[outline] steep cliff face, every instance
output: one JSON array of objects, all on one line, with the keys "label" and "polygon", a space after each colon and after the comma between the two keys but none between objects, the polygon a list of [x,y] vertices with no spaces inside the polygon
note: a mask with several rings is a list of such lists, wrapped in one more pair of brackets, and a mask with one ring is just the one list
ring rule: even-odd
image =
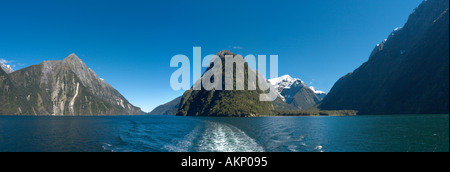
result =
[{"label": "steep cliff face", "polygon": [[341,78],[333,87],[330,92],[325,98],[319,107],[321,109],[348,109],[357,110],[362,114],[384,114],[449,113],[449,8],[449,0],[429,0],[423,2],[410,16],[403,28],[398,28],[393,31],[386,40],[376,46],[369,58],[369,60],[353,72]]},{"label": "steep cliff face", "polygon": [[[250,83],[256,83],[255,78],[249,78],[248,75],[249,72],[255,73],[256,72],[249,68],[246,62],[244,64],[244,68],[233,67],[235,72],[242,70],[241,72],[244,73],[243,84],[244,82],[244,90],[237,90],[236,88],[237,78],[235,73],[233,77],[233,82],[234,90],[225,90],[225,55],[231,55],[235,56],[235,54],[228,51],[220,51],[217,55],[222,62],[223,66],[219,68],[213,68],[210,66],[205,72],[212,70],[222,70],[222,86],[223,90],[216,90],[214,89],[209,91],[203,88],[199,90],[190,89],[183,94],[177,114],[179,116],[224,116],[245,117],[264,116],[273,114],[274,107],[271,102],[264,101],[260,101],[260,94],[266,93],[265,91],[258,89],[254,90],[248,89],[248,82],[250,79]],[[265,78],[263,84],[265,84],[267,88],[272,85],[267,83]],[[206,77],[204,74],[200,80],[204,77]],[[198,80],[196,84],[200,83]]]},{"label": "steep cliff face", "polygon": [[79,59],[75,54],[72,54],[61,61],[45,61],[40,64],[16,71],[10,74],[2,73],[0,79],[3,83],[0,87],[2,91],[0,94],[0,115],[135,115],[142,114],[141,109],[132,105],[116,90],[100,78]]}]

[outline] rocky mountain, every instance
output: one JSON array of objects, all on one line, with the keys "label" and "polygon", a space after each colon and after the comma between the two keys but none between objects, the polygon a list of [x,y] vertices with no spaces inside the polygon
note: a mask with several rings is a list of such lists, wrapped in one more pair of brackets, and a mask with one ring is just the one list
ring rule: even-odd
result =
[{"label": "rocky mountain", "polygon": [[[301,84],[302,85],[306,85],[301,79],[297,78],[293,78],[289,75],[284,75],[277,78],[273,78],[268,80],[268,81],[276,90],[280,97],[283,101],[286,101],[285,97],[291,97],[294,95],[283,95],[280,93],[282,93],[284,89],[291,89],[291,87],[292,85],[297,86]],[[307,87],[316,94],[319,98],[321,101],[326,95],[326,93],[324,91],[316,90],[315,87],[311,86]]]},{"label": "rocky mountain", "polygon": [[63,60],[59,61],[45,61],[38,65],[34,65],[14,72],[9,74],[0,70],[0,115],[78,115],[137,115],[142,114],[141,109],[132,105],[116,90],[102,79],[98,77],[96,73],[85,65],[75,54],[71,54]]},{"label": "rocky mountain", "polygon": [[[273,102],[274,110],[298,110],[311,108],[321,101],[326,95],[326,92],[316,90],[314,87],[308,87],[301,80],[297,78],[293,78],[288,75],[284,75],[280,77],[267,80],[274,88],[279,97]],[[175,115],[179,109],[182,98],[181,96],[165,104],[161,105],[157,107],[151,112],[148,114],[155,115],[162,115],[160,114],[169,115]]]},{"label": "rocky mountain", "polygon": [[296,81],[289,87],[291,88],[285,88],[281,93],[285,98],[287,104],[291,105],[296,109],[306,109],[310,108],[314,106],[318,103],[320,102],[320,98],[314,93],[314,91],[309,88],[305,83],[300,81]]},{"label": "rocky mountain", "polygon": [[[274,107],[271,102],[260,101],[260,94],[267,93],[264,91],[259,89],[253,90],[248,90],[248,80],[255,82],[250,78],[247,77],[249,72],[255,73],[256,72],[249,68],[246,62],[244,64],[244,82],[245,86],[244,90],[225,90],[225,55],[231,55],[235,56],[235,54],[228,51],[222,51],[216,54],[219,57],[223,64],[221,68],[213,68],[213,63],[210,65],[200,79],[194,84],[200,84],[200,81],[205,77],[205,73],[211,70],[222,70],[222,90],[214,90],[209,91],[201,86],[202,90],[195,90],[192,88],[184,93],[181,100],[180,106],[177,113],[178,116],[231,116],[242,117],[265,116],[273,114]],[[233,81],[233,85],[235,89],[237,81],[236,76],[234,73]],[[233,67],[233,71],[242,70],[239,68]],[[264,78],[264,83],[268,87],[270,86]],[[206,78],[205,80],[212,79],[210,78]]]},{"label": "rocky mountain", "polygon": [[294,82],[298,81],[302,82],[301,80],[297,78],[293,78],[289,75],[284,75],[277,78],[273,78],[268,80],[269,81],[271,85],[273,85],[277,92],[280,93],[286,88],[290,88],[290,87]]},{"label": "rocky mountain", "polygon": [[[293,78],[287,74],[277,78],[267,80],[274,86],[282,101],[288,104],[280,107],[276,106],[280,109],[287,110],[298,110],[311,108],[321,101],[326,94],[322,91],[318,91],[313,87],[308,87],[302,80],[297,78]],[[283,103],[279,102],[274,102],[279,105],[283,105]]]},{"label": "rocky mountain", "polygon": [[341,78],[332,88],[319,107],[321,109],[347,109],[358,110],[360,114],[437,114],[449,114],[449,0],[425,0],[414,11],[410,16],[406,24],[401,28],[395,29],[389,36],[389,37],[376,46],[370,56],[368,61],[351,73]]},{"label": "rocky mountain", "polygon": [[147,114],[152,115],[176,115],[176,114],[178,111],[182,97],[183,96],[180,96],[169,102],[165,104],[161,105],[157,107],[149,113]]},{"label": "rocky mountain", "polygon": [[11,67],[10,65],[6,65],[2,63],[0,63],[0,68],[5,72],[9,74],[10,73],[14,72],[14,71]]},{"label": "rocky mountain", "polygon": [[269,79],[268,81],[275,89],[277,93],[284,102],[286,101],[285,96],[281,95],[282,91],[286,88],[287,89],[289,89],[294,82],[298,81],[302,82],[301,80],[297,78],[293,78],[289,75],[283,75],[283,76],[276,78]]},{"label": "rocky mountain", "polygon": [[323,91],[319,90],[316,90],[315,87],[311,86],[309,88],[315,93],[320,100],[323,100],[327,94]]}]

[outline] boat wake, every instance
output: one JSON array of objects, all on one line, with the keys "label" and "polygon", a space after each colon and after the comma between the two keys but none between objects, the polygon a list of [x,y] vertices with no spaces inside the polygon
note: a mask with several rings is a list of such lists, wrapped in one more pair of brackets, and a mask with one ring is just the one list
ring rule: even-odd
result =
[{"label": "boat wake", "polygon": [[[176,126],[168,125],[147,125],[137,121],[131,121],[129,125],[121,129],[121,131],[116,140],[105,142],[100,145],[102,150],[100,151],[115,152],[141,152],[145,151],[156,152],[265,152],[264,148],[258,144],[255,140],[249,136],[243,131],[236,127],[227,123],[206,120],[202,121],[195,121],[192,123],[179,123],[181,124]],[[167,130],[164,132],[155,133],[154,129],[158,131]],[[191,130],[186,130],[188,128]]]},{"label": "boat wake", "polygon": [[197,152],[262,152],[264,151],[263,147],[259,146],[255,141],[255,140],[250,137],[244,132],[237,128],[231,125],[221,123],[213,122],[207,122],[206,126],[201,138],[198,142],[197,147]]},{"label": "boat wake", "polygon": [[204,121],[202,124],[198,124],[189,134],[185,135],[182,139],[174,141],[170,144],[164,146],[163,150],[171,152],[262,152],[264,151],[263,147],[259,146],[255,141],[244,132],[237,128],[231,125],[217,122]]}]

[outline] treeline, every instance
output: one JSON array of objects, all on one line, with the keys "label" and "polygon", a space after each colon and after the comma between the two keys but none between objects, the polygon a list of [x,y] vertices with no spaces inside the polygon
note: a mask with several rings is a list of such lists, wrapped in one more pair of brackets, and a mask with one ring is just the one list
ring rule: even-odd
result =
[{"label": "treeline", "polygon": [[352,110],[320,110],[315,109],[311,110],[286,110],[274,111],[274,115],[277,116],[354,116],[358,114],[358,111]]}]

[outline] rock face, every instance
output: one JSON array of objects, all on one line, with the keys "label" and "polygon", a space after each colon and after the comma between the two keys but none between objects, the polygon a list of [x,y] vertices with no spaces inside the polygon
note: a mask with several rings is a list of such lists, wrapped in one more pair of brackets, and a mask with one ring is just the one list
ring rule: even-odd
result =
[{"label": "rock face", "polygon": [[87,67],[74,53],[61,61],[45,61],[38,65],[34,65],[8,74],[4,72],[0,74],[0,115],[52,115],[56,116],[65,115],[139,115],[143,113],[139,108],[132,105],[115,89],[97,76],[95,72]]},{"label": "rock face", "polygon": [[[278,98],[274,101],[272,103],[274,107],[274,110],[302,110],[310,108],[316,105],[326,96],[326,92],[316,90],[314,87],[307,87],[300,79],[294,78],[288,75],[284,75],[277,78],[266,80],[271,84],[278,95]],[[156,108],[148,114],[155,115],[175,115],[178,111],[183,96],[181,96],[165,104],[161,105]]]},{"label": "rock face", "polygon": [[403,28],[398,28],[393,31],[386,40],[376,46],[369,58],[369,60],[353,72],[341,78],[332,88],[319,107],[326,110],[347,109],[357,110],[362,114],[422,114],[449,113],[449,0],[429,0],[423,2],[410,16]]},{"label": "rock face", "polygon": [[274,101],[277,110],[302,110],[310,108],[314,106],[322,100],[326,96],[325,92],[321,91],[317,91],[314,87],[308,87],[302,80],[297,78],[293,78],[287,74],[277,78],[270,79],[268,80],[276,90],[280,97],[283,102]]},{"label": "rock face", "polygon": [[[254,79],[248,77],[249,72],[256,73],[251,69],[250,69],[245,61],[244,66],[244,80],[245,86],[244,90],[237,90],[236,87],[232,90],[225,90],[225,55],[236,55],[228,51],[222,51],[217,54],[223,64],[221,68],[213,68],[213,64],[208,68],[200,79],[201,80],[205,77],[205,73],[211,70],[222,70],[222,90],[214,90],[209,91],[202,86],[202,90],[195,90],[192,88],[184,93],[181,100],[180,106],[177,113],[178,116],[223,116],[248,117],[272,115],[274,108],[271,102],[260,101],[260,94],[267,92],[259,89],[254,90],[248,89],[248,80],[254,83]],[[233,84],[235,87],[237,78],[234,73]],[[267,88],[271,85],[264,80],[263,84],[266,84]],[[233,67],[236,71],[241,69]],[[198,80],[196,84],[200,83]]]},{"label": "rock face", "polygon": [[284,89],[281,93],[285,98],[286,99],[286,103],[293,106],[295,108],[293,109],[297,109],[301,110],[310,108],[314,106],[318,103],[319,103],[321,99],[317,96],[315,92],[311,89],[304,83],[300,81],[296,81],[289,87],[291,88]]},{"label": "rock face", "polygon": [[296,81],[302,82],[301,80],[297,78],[293,78],[289,75],[284,75],[282,76],[277,78],[273,78],[268,80],[269,81],[271,85],[273,85],[277,92],[280,93],[285,89],[287,89],[291,87]]},{"label": "rock face", "polygon": [[165,104],[161,105],[157,107],[149,113],[147,114],[152,115],[176,115],[177,112],[179,108],[182,97],[183,96],[181,96]]}]

